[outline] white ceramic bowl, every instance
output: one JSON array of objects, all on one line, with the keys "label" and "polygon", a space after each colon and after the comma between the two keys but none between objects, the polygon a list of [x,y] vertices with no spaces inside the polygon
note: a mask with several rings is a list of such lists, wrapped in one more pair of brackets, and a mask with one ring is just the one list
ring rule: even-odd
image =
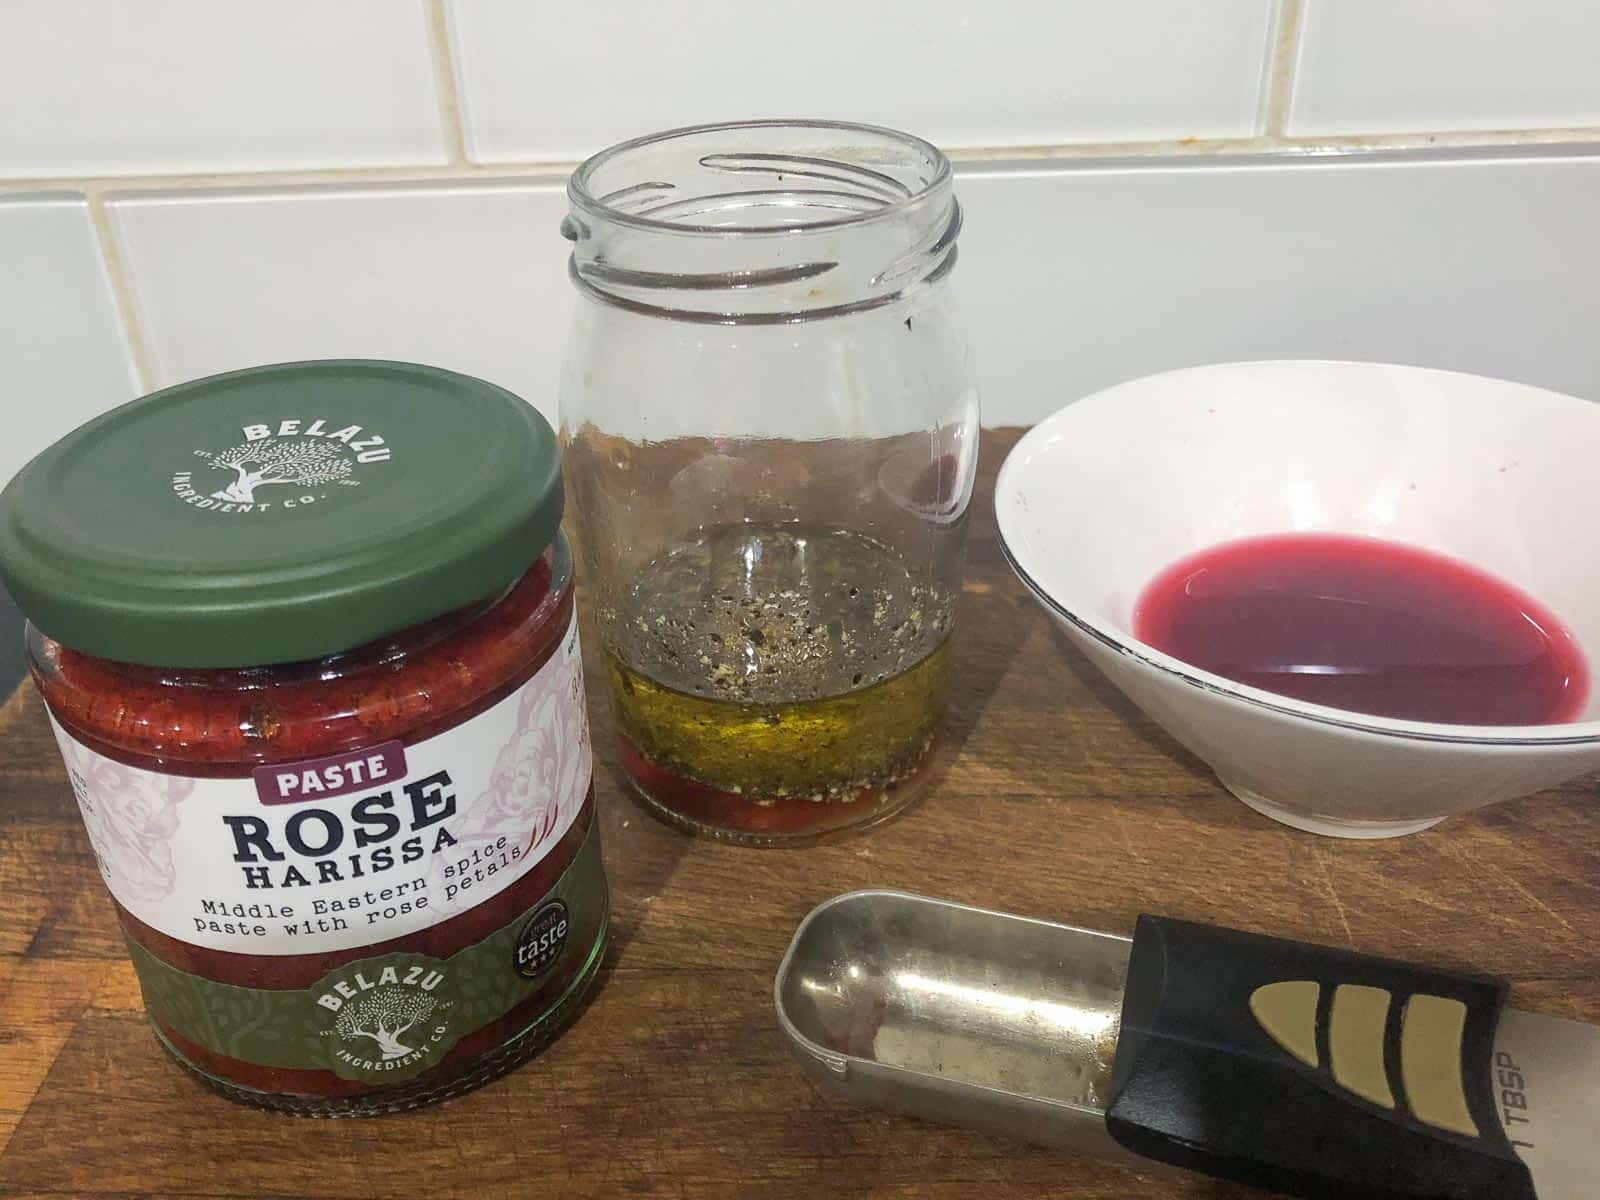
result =
[{"label": "white ceramic bowl", "polygon": [[1595,684],[1579,722],[1525,727],[1447,725],[1381,718],[1307,703],[1232,682],[1157,651],[1131,635],[1133,605],[1146,583],[1176,559],[1220,542],[1274,532],[1325,531],[1395,540],[1465,560],[1519,586],[1562,618],[1587,654],[1600,656],[1600,405],[1528,386],[1449,372],[1365,363],[1288,361],[1216,365],[1167,373],[1119,385],[1069,405],[1030,431],[1015,447],[999,474],[995,506],[1004,549],[1020,577],[1080,649],[1141,708],[1211,767],[1238,798],[1268,816],[1301,829],[1344,837],[1382,837],[1418,831],[1449,815],[1536,791],[1600,768],[1600,663],[1590,657]]}]

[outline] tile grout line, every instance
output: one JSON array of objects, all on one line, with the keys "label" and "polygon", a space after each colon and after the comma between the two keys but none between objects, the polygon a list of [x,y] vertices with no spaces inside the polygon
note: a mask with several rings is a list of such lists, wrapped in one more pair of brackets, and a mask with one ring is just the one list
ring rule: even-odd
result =
[{"label": "tile grout line", "polygon": [[1305,0],[1279,0],[1269,53],[1263,119],[1263,134],[1276,140],[1289,140],[1286,132],[1289,108],[1291,104]]},{"label": "tile grout line", "polygon": [[[1462,150],[1580,146],[1600,144],[1600,125],[1523,130],[1446,131],[1312,137],[1255,135],[1209,139],[1184,138],[1142,142],[1091,142],[1035,145],[949,148],[946,153],[956,163],[1072,162],[1092,158],[1129,161],[1159,159],[1178,165],[1204,167],[1219,154],[1254,154],[1290,162],[1314,156],[1342,156],[1351,160],[1373,151]],[[525,181],[561,183],[576,166],[576,162],[460,163],[387,167],[319,168],[178,174],[60,176],[0,179],[0,198],[55,191],[107,194],[115,192],[184,191],[338,186],[361,187],[391,184],[457,184]]]},{"label": "tile grout line", "polygon": [[1245,136],[1204,139],[1195,138],[1133,143],[1103,143],[947,149],[948,158],[958,164],[1070,163],[1096,158],[1113,170],[1119,163],[1156,162],[1174,166],[1204,168],[1223,156],[1249,155],[1290,164],[1318,158],[1354,162],[1374,152],[1464,151],[1588,147],[1600,142],[1600,125],[1532,130],[1430,131],[1373,135],[1350,135],[1307,137],[1274,136],[1262,133]]},{"label": "tile grout line", "polygon": [[466,147],[465,120],[462,109],[461,93],[456,73],[448,22],[443,0],[424,0],[437,102],[452,165],[466,165],[469,161]]},{"label": "tile grout line", "polygon": [[522,179],[563,181],[577,163],[551,163],[460,164],[235,171],[129,175],[97,175],[0,179],[0,196],[41,192],[97,190],[104,193],[164,190],[238,189],[338,185],[358,186],[413,183],[460,183]]},{"label": "tile grout line", "polygon": [[154,389],[154,371],[137,311],[120,245],[112,228],[103,193],[97,188],[90,186],[84,192],[102,263],[106,273],[114,305],[142,395]]}]

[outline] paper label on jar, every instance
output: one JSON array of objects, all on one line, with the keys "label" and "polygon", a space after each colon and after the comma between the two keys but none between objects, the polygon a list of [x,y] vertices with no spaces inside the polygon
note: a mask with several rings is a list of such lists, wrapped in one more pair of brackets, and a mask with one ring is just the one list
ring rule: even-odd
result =
[{"label": "paper label on jar", "polygon": [[255,955],[300,955],[352,949],[414,934],[483,904],[515,882],[555,847],[576,819],[589,789],[593,766],[575,616],[559,648],[525,684],[490,708],[439,735],[408,745],[395,740],[324,758],[259,767],[248,779],[210,779],[151,771],[116,762],[85,746],[51,719],[102,875],[116,900],[142,923],[192,946]]}]

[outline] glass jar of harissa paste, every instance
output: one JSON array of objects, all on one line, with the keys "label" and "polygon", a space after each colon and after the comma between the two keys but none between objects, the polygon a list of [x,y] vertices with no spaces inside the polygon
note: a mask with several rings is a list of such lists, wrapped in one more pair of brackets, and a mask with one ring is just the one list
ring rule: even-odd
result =
[{"label": "glass jar of harissa paste", "polygon": [[156,1035],[184,1066],[234,1099],[315,1115],[391,1111],[451,1096],[503,1072],[532,1054],[574,1009],[602,958],[608,911],[591,783],[591,758],[557,447],[547,423],[510,392],[455,373],[397,362],[296,363],[241,371],[176,386],[110,412],[64,438],[28,465],[0,497],[0,574],[30,621],[29,654],[99,866],[115,903]]}]

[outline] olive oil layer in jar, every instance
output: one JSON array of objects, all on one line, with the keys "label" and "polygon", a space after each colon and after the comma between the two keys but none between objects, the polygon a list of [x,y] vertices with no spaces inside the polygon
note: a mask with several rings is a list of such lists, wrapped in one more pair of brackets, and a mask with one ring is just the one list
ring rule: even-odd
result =
[{"label": "olive oil layer in jar", "polygon": [[720,526],[652,561],[639,573],[606,629],[608,674],[627,770],[641,795],[665,816],[699,830],[751,840],[787,839],[884,818],[913,798],[916,777],[935,741],[948,688],[952,602],[941,588],[881,542],[843,529],[739,524]]}]

